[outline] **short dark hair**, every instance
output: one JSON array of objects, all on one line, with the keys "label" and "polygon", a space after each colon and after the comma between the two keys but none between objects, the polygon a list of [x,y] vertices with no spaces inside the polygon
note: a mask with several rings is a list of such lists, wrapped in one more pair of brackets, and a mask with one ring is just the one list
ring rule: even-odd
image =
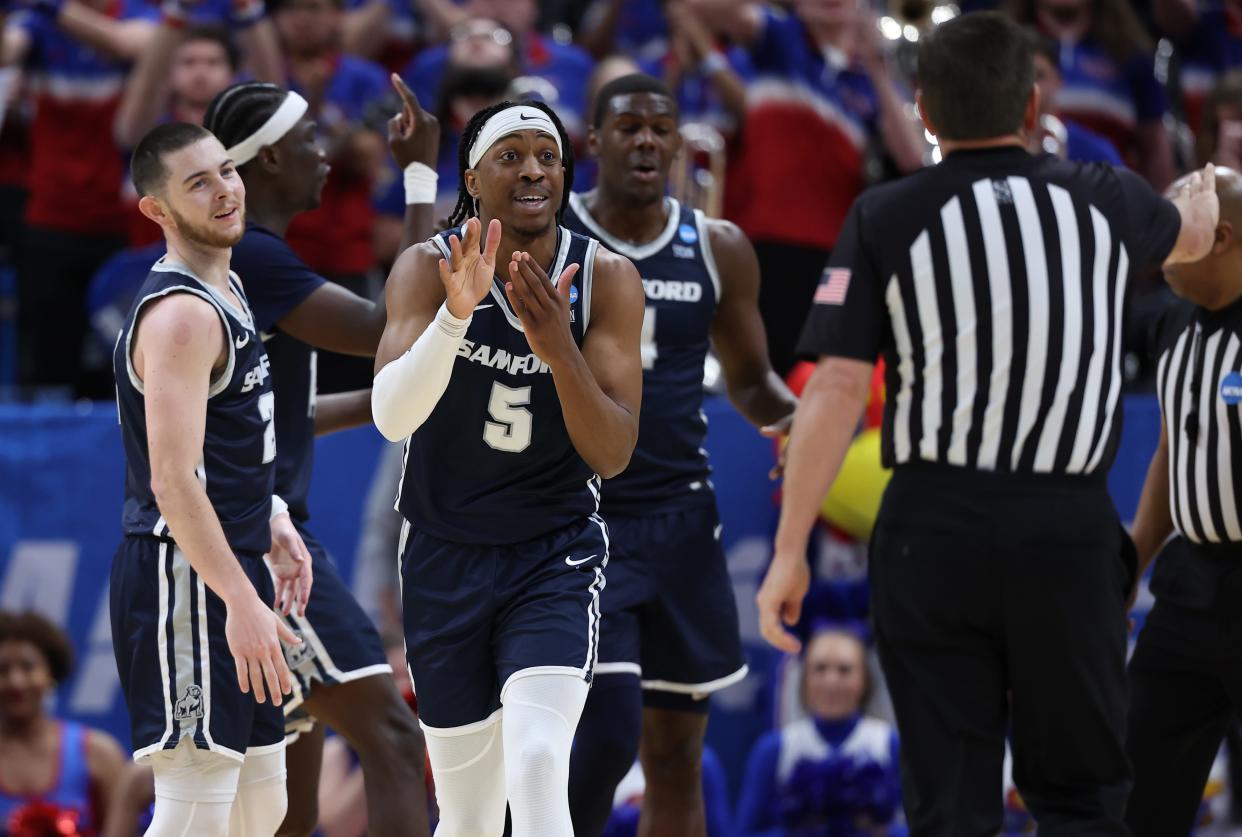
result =
[{"label": "short dark hair", "polygon": [[147,133],[138,143],[131,158],[131,174],[134,186],[139,196],[146,196],[160,190],[169,173],[163,161],[165,155],[178,151],[211,136],[210,132],[198,125],[177,122],[159,125]]},{"label": "short dark hair", "polygon": [[74,655],[68,636],[50,620],[38,613],[31,611],[19,613],[0,611],[0,643],[13,641],[27,642],[37,647],[46,660],[52,677],[58,683],[63,683],[72,670]]},{"label": "short dark hair", "polygon": [[546,103],[536,100],[517,102],[506,100],[480,110],[468,122],[459,141],[458,158],[459,198],[448,220],[448,227],[456,227],[478,214],[476,202],[467,189],[465,173],[469,167],[469,156],[470,150],[486,122],[494,115],[506,109],[518,106],[530,106],[542,111],[550,118],[559,135],[562,152],[561,159],[565,171],[561,204],[557,213],[557,223],[561,223],[572,189],[575,170],[573,148],[565,128],[555,111]]},{"label": "short dark hair", "polygon": [[218,44],[225,52],[228,63],[231,69],[236,70],[240,63],[240,54],[237,46],[224,26],[212,23],[192,25],[184,30],[181,40],[181,44],[197,41],[209,41]]},{"label": "short dark hair", "polygon": [[609,103],[614,97],[627,94],[646,93],[664,96],[673,101],[675,108],[677,103],[675,98],[667,86],[657,78],[643,73],[633,73],[615,78],[606,84],[597,92],[593,106],[592,126],[598,128],[602,123]]},{"label": "short dark hair", "polygon": [[935,28],[920,40],[918,52],[918,75],[923,107],[938,133],[949,140],[978,140],[1006,135],[1020,131],[1034,81],[1032,40],[1018,24],[1000,12],[975,12],[955,18]]}]

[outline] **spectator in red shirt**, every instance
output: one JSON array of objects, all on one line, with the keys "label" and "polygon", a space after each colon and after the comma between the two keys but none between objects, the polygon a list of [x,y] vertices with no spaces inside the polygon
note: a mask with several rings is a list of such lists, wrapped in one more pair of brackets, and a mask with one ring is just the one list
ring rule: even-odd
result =
[{"label": "spectator in red shirt", "polygon": [[754,243],[763,275],[759,305],[765,324],[773,368],[784,376],[795,361],[794,347],[827,259],[849,208],[866,183],[864,168],[869,148],[877,139],[902,172],[922,166],[924,146],[920,130],[904,110],[907,101],[889,74],[873,18],[860,12],[856,0],[796,0],[791,12],[775,5],[714,0],[693,0],[700,19],[749,48],[752,75],[747,88],[746,113],[730,163],[724,215],[737,223]]},{"label": "spectator in red shirt", "polygon": [[152,39],[156,9],[138,0],[47,0],[6,21],[3,63],[23,66],[36,106],[32,125],[25,227],[18,249],[18,384],[28,391],[48,387],[86,397],[108,397],[112,391],[111,375],[104,358],[92,369],[83,363],[83,339],[88,329],[85,302],[86,287],[99,264],[126,243],[127,221],[122,198],[123,156],[111,139],[113,122],[128,67]]}]

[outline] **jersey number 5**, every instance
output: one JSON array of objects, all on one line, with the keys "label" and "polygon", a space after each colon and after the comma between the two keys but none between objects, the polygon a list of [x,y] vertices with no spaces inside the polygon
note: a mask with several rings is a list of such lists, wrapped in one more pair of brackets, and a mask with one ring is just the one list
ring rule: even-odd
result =
[{"label": "jersey number 5", "polygon": [[485,421],[483,436],[485,442],[495,450],[513,453],[518,453],[529,447],[532,435],[532,414],[526,407],[530,402],[531,387],[511,388],[494,381],[489,401],[488,411],[493,421]]}]

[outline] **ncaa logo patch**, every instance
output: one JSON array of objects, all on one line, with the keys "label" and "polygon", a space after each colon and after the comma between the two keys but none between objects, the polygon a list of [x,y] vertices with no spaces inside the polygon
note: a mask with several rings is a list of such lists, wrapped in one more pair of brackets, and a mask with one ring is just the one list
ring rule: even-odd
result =
[{"label": "ncaa logo patch", "polygon": [[577,286],[573,285],[570,289],[569,294],[569,300],[572,305],[577,302],[579,298],[579,291]]},{"label": "ncaa logo patch", "polygon": [[697,230],[691,224],[682,224],[679,228],[678,233],[680,240],[685,243],[690,244],[697,242],[698,238]]},{"label": "ncaa logo patch", "polygon": [[1221,383],[1220,390],[1220,396],[1225,403],[1231,406],[1235,406],[1242,402],[1242,374],[1236,372],[1232,372],[1225,376]]}]

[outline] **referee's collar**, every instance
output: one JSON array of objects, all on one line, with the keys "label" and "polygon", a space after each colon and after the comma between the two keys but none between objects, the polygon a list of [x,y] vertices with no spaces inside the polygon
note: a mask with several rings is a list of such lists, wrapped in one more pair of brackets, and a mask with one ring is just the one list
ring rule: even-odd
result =
[{"label": "referee's collar", "polygon": [[1211,310],[1199,305],[1195,305],[1195,320],[1210,328],[1215,328],[1224,325],[1242,326],[1242,296],[1222,308]]},{"label": "referee's collar", "polygon": [[989,159],[1028,158],[1032,156],[1026,148],[1018,145],[1007,144],[1003,145],[974,148],[958,148],[944,156],[944,161],[951,161],[977,159]]}]

